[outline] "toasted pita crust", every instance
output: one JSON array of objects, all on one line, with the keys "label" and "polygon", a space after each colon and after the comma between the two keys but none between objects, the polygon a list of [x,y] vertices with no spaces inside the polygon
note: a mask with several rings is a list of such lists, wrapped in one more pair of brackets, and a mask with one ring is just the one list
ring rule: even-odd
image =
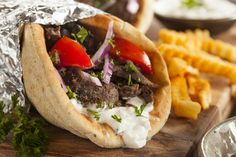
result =
[{"label": "toasted pita crust", "polygon": [[137,29],[143,33],[146,33],[150,26],[152,22],[154,14],[153,8],[153,4],[154,4],[153,0],[140,0],[140,8],[137,14],[137,18],[135,23],[133,24]]},{"label": "toasted pita crust", "polygon": [[[111,127],[105,124],[100,124],[78,112],[71,103],[65,92],[61,87],[60,82],[55,73],[54,67],[47,52],[45,42],[43,28],[37,24],[27,24],[25,25],[22,52],[22,63],[24,84],[28,97],[40,114],[51,123],[57,126],[65,129],[81,137],[87,138],[99,146],[109,148],[116,148],[125,146],[121,136],[115,134]],[[162,86],[161,88],[155,92],[154,110],[152,111],[150,120],[152,129],[149,133],[149,139],[162,128],[166,121],[169,115],[171,106],[170,83],[165,63],[152,42],[129,24],[122,21],[110,15],[98,15],[94,17],[82,20],[81,22],[91,28],[97,34],[105,35],[109,22],[114,20],[114,31],[117,35],[139,45],[143,50],[147,51],[152,63],[154,73],[151,79],[154,82]]]}]

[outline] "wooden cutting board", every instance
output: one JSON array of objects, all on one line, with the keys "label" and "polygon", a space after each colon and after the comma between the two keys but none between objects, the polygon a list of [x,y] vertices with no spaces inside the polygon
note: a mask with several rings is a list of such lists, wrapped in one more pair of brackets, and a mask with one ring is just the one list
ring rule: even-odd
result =
[{"label": "wooden cutting board", "polygon": [[[232,103],[230,101],[230,89],[226,80],[219,78],[212,77],[211,80],[212,87],[213,101],[214,106],[207,110],[202,112],[199,117],[196,121],[170,117],[167,123],[161,131],[160,133],[153,137],[144,148],[135,150],[133,149],[103,149],[96,146],[96,145],[85,139],[80,138],[64,130],[49,125],[47,129],[49,134],[50,141],[48,151],[45,157],[70,157],[74,156],[97,157],[103,157],[105,156],[114,157],[118,156],[123,157],[133,157],[137,156],[144,157],[142,156],[173,157],[173,156],[180,157],[192,157],[194,153],[201,138],[204,134],[210,127],[223,119],[229,115],[232,107]],[[12,157],[16,155],[14,151],[9,144],[9,140],[5,143],[0,145],[0,157]]]}]

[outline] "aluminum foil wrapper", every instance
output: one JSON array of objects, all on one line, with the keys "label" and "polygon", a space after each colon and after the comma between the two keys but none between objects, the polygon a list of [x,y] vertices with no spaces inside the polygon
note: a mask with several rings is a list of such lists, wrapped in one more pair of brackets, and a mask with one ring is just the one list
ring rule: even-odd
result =
[{"label": "aluminum foil wrapper", "polygon": [[101,14],[105,13],[101,11],[84,4],[76,2],[72,0],[0,0],[0,61],[0,100],[3,100],[6,104],[5,112],[10,107],[11,101],[11,96],[17,92],[19,93],[22,106],[25,105],[25,95],[24,88],[22,80],[22,69],[20,59],[20,38],[22,30],[21,29],[24,23],[33,22],[46,25],[61,25],[66,23],[93,16],[97,14]]},{"label": "aluminum foil wrapper", "polygon": [[203,138],[200,147],[200,153],[202,157],[236,157],[236,117],[233,117],[221,123],[207,132],[205,136]]}]

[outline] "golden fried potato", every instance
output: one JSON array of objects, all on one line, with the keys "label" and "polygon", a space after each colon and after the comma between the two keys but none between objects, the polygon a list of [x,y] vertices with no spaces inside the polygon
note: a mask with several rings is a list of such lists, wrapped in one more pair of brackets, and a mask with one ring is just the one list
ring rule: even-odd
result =
[{"label": "golden fried potato", "polygon": [[186,45],[188,46],[184,46],[190,50],[202,50],[201,47],[202,49],[202,45],[204,41],[210,38],[210,36],[209,31],[205,30],[202,30],[198,29],[194,31],[186,31],[187,40]]},{"label": "golden fried potato", "polygon": [[210,33],[206,30],[202,30],[198,29],[194,31],[178,32],[172,30],[162,29],[160,32],[160,40],[164,43],[168,44],[172,44],[185,47],[186,48],[191,51],[198,50],[202,51],[206,51],[206,52],[217,56],[223,59],[225,59],[231,62],[236,62],[236,46],[233,45],[219,40],[216,40],[210,37]]},{"label": "golden fried potato", "polygon": [[202,45],[202,50],[203,50],[214,55],[219,56],[219,57],[227,60],[231,62],[236,62],[236,47],[230,44],[223,42],[219,40],[210,39],[206,39],[206,41],[205,39]]},{"label": "golden fried potato", "polygon": [[209,108],[211,104],[212,98],[212,97],[211,93],[210,88],[206,88],[202,89],[198,94],[199,96],[199,100],[198,101],[201,105],[203,110],[205,110]]},{"label": "golden fried potato", "polygon": [[171,58],[167,63],[168,67],[168,71],[170,78],[178,76],[184,76],[185,74],[198,75],[199,75],[199,73],[198,69],[192,67],[188,65],[187,66],[187,62],[180,58],[174,57],[175,58]]},{"label": "golden fried potato", "polygon": [[176,77],[171,79],[172,89],[172,105],[176,116],[191,119],[197,119],[198,115],[199,114],[201,110],[201,106],[199,103],[195,102],[192,101],[188,93],[188,90],[187,83],[184,77]]},{"label": "golden fried potato", "polygon": [[170,78],[178,76],[182,76],[182,77],[186,74],[188,65],[187,64],[185,61],[179,58],[173,57],[175,58],[170,58],[172,59],[168,62],[167,63],[168,67],[168,71]]},{"label": "golden fried potato", "polygon": [[186,81],[187,79],[188,91],[190,96],[192,100],[197,101],[198,99],[198,95],[197,94],[198,90],[196,88],[196,81],[195,77],[189,76],[187,76]]},{"label": "golden fried potato", "polygon": [[203,109],[204,110],[208,109],[212,100],[211,91],[210,85],[208,81],[188,75],[187,78],[187,79],[189,90],[190,97],[193,98],[191,99],[200,103]]},{"label": "golden fried potato", "polygon": [[178,32],[171,30],[166,29],[162,29],[160,32],[160,40],[164,43],[168,44],[172,44],[182,46],[190,50],[201,50],[202,46],[202,45],[206,39],[209,39],[210,37],[209,31],[205,30],[202,30],[198,29],[194,31]]},{"label": "golden fried potato", "polygon": [[[229,79],[232,84],[236,84],[236,67],[235,65],[226,61],[221,59],[221,58],[225,59],[229,61],[236,62],[236,47],[218,40],[215,40],[210,37],[209,31],[205,30],[199,30],[182,32],[178,32],[171,30],[164,29],[160,31],[160,38],[156,45],[163,56],[168,66],[169,75],[171,79],[172,87],[172,104],[175,114],[179,117],[183,117],[192,119],[196,119],[202,107],[203,110],[210,108],[211,98],[211,88],[209,82],[205,80],[199,78],[199,71],[213,74],[225,77]],[[232,95],[236,97],[236,85],[232,89]]]},{"label": "golden fried potato", "polygon": [[199,70],[193,67],[188,65],[187,68],[187,72],[185,73],[195,76],[199,76],[200,74]]},{"label": "golden fried potato", "polygon": [[172,91],[172,96],[173,100],[171,101],[175,102],[174,101],[179,99],[184,100],[191,100],[191,99],[188,93],[188,89],[186,79],[183,77],[176,77],[171,79]]},{"label": "golden fried potato", "polygon": [[196,120],[201,110],[201,107],[199,103],[191,101],[192,100],[177,100],[177,102],[176,100],[174,104],[173,102],[173,106],[174,110],[176,116],[179,117],[190,119]]},{"label": "golden fried potato", "polygon": [[163,29],[161,29],[159,35],[160,40],[164,43],[170,44],[181,45],[183,46],[183,44],[184,46],[187,40],[187,38],[184,33],[179,33],[173,30]]},{"label": "golden fried potato", "polygon": [[161,54],[163,55],[164,59],[168,62],[171,58],[176,57],[178,57],[184,59],[190,65],[198,69],[203,72],[209,73],[221,76],[228,78],[231,82],[232,84],[236,84],[236,67],[235,65],[223,60],[218,57],[210,55],[202,51],[194,52],[190,51],[183,47],[174,45],[165,44],[161,44],[158,48]]}]

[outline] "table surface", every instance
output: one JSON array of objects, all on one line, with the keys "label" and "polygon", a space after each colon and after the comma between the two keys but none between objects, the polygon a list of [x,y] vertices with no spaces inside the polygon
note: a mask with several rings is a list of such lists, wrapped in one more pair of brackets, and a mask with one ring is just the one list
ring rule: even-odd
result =
[{"label": "table surface", "polygon": [[[225,106],[230,106],[229,103],[231,103],[229,93],[229,87],[227,87],[227,82],[222,81],[217,79],[211,83],[214,84],[214,88],[213,92],[214,98],[213,97],[214,103],[219,107],[214,107],[201,113],[197,121],[193,121],[182,119],[175,118],[171,117],[160,133],[159,133],[149,142],[145,148],[137,150],[129,149],[105,149],[97,147],[96,145],[87,140],[79,138],[64,130],[54,127],[50,125],[47,129],[48,129],[50,140],[48,153],[44,156],[51,157],[57,156],[61,157],[82,156],[96,157],[103,156],[125,156],[129,157],[138,156],[150,156],[171,157],[175,156],[182,157],[191,157],[196,149],[198,143],[203,135],[211,126],[228,116],[228,111],[224,110]],[[232,29],[216,37],[218,38],[236,45],[236,24]],[[14,152],[9,144],[9,140],[5,143],[0,145],[0,157],[11,157],[15,156],[15,152]],[[157,35],[159,30],[163,27],[155,18],[151,27],[147,34],[148,37],[155,40],[159,37]],[[228,109],[231,111],[231,108]]]}]

